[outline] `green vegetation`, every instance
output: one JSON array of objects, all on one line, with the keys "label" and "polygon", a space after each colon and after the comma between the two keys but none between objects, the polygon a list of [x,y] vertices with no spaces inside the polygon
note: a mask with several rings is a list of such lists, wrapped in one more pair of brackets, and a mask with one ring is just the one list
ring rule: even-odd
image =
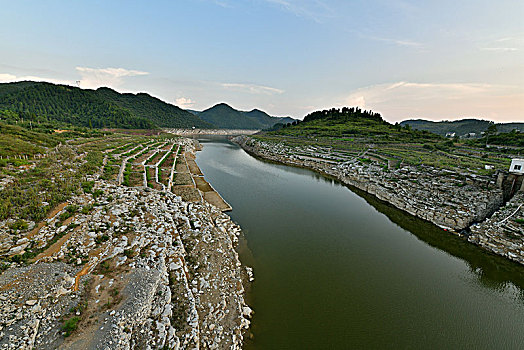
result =
[{"label": "green vegetation", "polygon": [[81,183],[82,189],[83,189],[85,193],[92,193],[92,190],[94,186],[94,181],[85,181]]},{"label": "green vegetation", "polygon": [[131,162],[127,162],[125,168],[123,175],[123,179],[122,184],[125,186],[130,186],[130,179],[132,168],[132,164]]},{"label": "green vegetation", "polygon": [[189,128],[193,127],[204,128],[214,128],[214,126],[202,120],[191,113],[171,104],[166,103],[157,98],[151,96],[145,93],[132,94],[130,93],[119,93],[111,89],[103,87],[95,91],[100,97],[123,109],[129,110],[133,115],[150,121],[156,125],[161,127],[180,128]]},{"label": "green vegetation", "polygon": [[[48,212],[57,205],[69,199],[72,194],[77,192],[80,187],[81,180],[84,176],[78,163],[74,163],[74,153],[69,147],[60,147],[58,151],[50,154],[45,158],[39,161],[34,168],[26,170],[23,177],[18,176],[11,185],[5,188],[0,193],[0,220],[15,217],[36,221],[42,220]],[[59,176],[65,171],[64,166],[71,166],[73,171],[67,176]]]},{"label": "green vegetation", "polygon": [[62,325],[62,330],[65,334],[64,335],[65,337],[69,337],[78,327],[78,322],[79,324],[80,318],[76,316],[65,321],[63,327]]},{"label": "green vegetation", "polygon": [[[420,120],[406,120],[400,123],[402,126],[409,125],[414,129],[427,131],[444,136],[448,133],[456,133],[457,136],[461,136],[470,133],[475,133],[479,135],[490,127],[493,122],[485,120],[473,119],[466,119],[451,121],[443,121],[437,122],[418,119]],[[498,131],[506,133],[516,129],[520,130],[524,130],[524,123],[500,123],[495,125]]]},{"label": "green vegetation", "polygon": [[192,112],[194,113],[203,120],[212,124],[219,128],[238,129],[266,129],[271,127],[277,123],[287,123],[295,121],[290,118],[285,118],[271,117],[266,113],[257,109],[247,112],[237,110],[224,103],[220,103],[202,112]]},{"label": "green vegetation", "polygon": [[9,225],[9,228],[12,230],[18,230],[23,231],[27,229],[28,227],[27,221],[20,219]]},{"label": "green vegetation", "polygon": [[105,242],[109,240],[111,238],[108,235],[104,234],[101,236],[97,236],[95,239],[95,243],[99,244]]},{"label": "green vegetation", "polygon": [[128,258],[132,258],[135,254],[134,250],[132,249],[125,249],[124,251],[124,255]]},{"label": "green vegetation", "polygon": [[104,274],[108,273],[111,267],[109,261],[105,260],[101,262],[98,267],[98,271]]},{"label": "green vegetation", "polygon": [[119,168],[119,163],[113,160],[111,160],[107,162],[107,163],[104,167],[102,176],[100,177],[104,180],[111,180],[114,176],[118,174]]},{"label": "green vegetation", "polygon": [[425,131],[418,131],[408,128],[404,128],[399,125],[393,125],[383,120],[380,114],[369,111],[363,111],[358,108],[349,108],[345,107],[341,109],[333,109],[314,112],[306,116],[302,122],[295,122],[287,125],[278,131],[270,132],[272,134],[299,137],[313,138],[322,137],[338,138],[359,137],[372,137],[379,142],[381,140],[389,142],[418,142],[426,140],[441,141],[440,137]]},{"label": "green vegetation", "polygon": [[[85,90],[79,88],[42,82],[20,82],[0,85],[0,108],[14,112],[18,114],[18,120],[29,120],[36,125],[52,121],[92,128],[128,128],[135,129],[154,128],[155,124],[151,121],[135,115],[130,111],[120,107],[98,96],[97,91]],[[12,89],[14,84],[17,89]]]},{"label": "green vegetation", "polygon": [[30,260],[38,256],[38,255],[46,250],[54,244],[61,238],[66,235],[67,231],[77,226],[71,224],[67,229],[55,235],[51,240],[47,241],[46,245],[41,247],[36,247],[34,242],[29,245],[24,253],[12,256],[9,260],[13,262],[25,264]]},{"label": "green vegetation", "polygon": [[100,88],[96,90],[86,90],[75,87],[41,82],[34,82],[27,81],[14,83],[0,84],[0,110],[5,110],[0,116],[5,121],[10,124],[19,123],[26,123],[36,128],[48,126],[57,127],[70,125],[95,128],[151,129],[158,126],[165,127],[213,127],[194,115],[175,106],[164,102],[147,94],[121,94],[108,88]]},{"label": "green vegetation", "polygon": [[[492,135],[489,135],[489,145],[499,145],[506,146],[519,147],[524,149],[524,133],[517,132],[514,130],[508,133],[500,133]],[[477,144],[482,143],[482,141],[478,141]]]},{"label": "green vegetation", "polygon": [[[299,121],[288,124],[277,130],[263,132],[255,136],[258,140],[284,144],[290,147],[307,147],[311,150],[306,155],[315,153],[314,149],[329,149],[334,156],[331,161],[337,162],[358,158],[362,162],[374,162],[386,169],[399,168],[404,164],[418,166],[424,165],[453,170],[464,169],[480,174],[490,174],[498,169],[507,170],[510,160],[504,155],[508,150],[495,148],[485,149],[485,139],[466,140],[448,139],[425,130],[415,130],[408,125],[390,124],[377,113],[346,107],[341,109],[333,109],[314,112],[304,118],[304,121]],[[505,137],[504,143],[517,142],[519,141],[508,141],[509,137],[518,140],[519,134],[514,132],[508,137],[503,134],[489,135],[490,143],[497,142],[499,138]],[[494,169],[485,170],[485,165],[492,165]],[[514,148],[508,151],[517,153]]]}]

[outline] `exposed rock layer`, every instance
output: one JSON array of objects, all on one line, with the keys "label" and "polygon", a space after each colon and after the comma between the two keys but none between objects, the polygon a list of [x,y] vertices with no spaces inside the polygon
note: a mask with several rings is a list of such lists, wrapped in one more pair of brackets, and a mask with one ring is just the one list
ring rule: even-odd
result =
[{"label": "exposed rock layer", "polygon": [[154,190],[143,187],[124,187],[95,177],[96,198],[90,195],[80,195],[72,198],[68,204],[91,209],[80,211],[63,223],[59,217],[67,210],[65,205],[61,206],[31,238],[13,245],[21,254],[30,242],[37,242],[41,247],[56,237],[62,237],[27,265],[12,263],[0,276],[0,349],[164,349],[194,349],[198,348],[223,349],[238,349],[242,347],[244,333],[250,323],[251,310],[244,301],[244,283],[252,271],[241,265],[235,248],[241,229],[216,207],[205,202],[187,203],[173,193]]},{"label": "exposed rock layer", "polygon": [[[497,254],[505,256],[520,263],[524,263],[524,231],[522,225],[513,225],[513,236],[503,234],[499,226],[495,227],[486,220],[504,204],[503,191],[497,185],[497,179],[493,177],[472,175],[467,172],[457,172],[425,166],[403,166],[398,169],[390,170],[372,163],[363,163],[357,159],[340,163],[326,160],[325,154],[314,154],[310,157],[303,157],[304,151],[301,147],[288,147],[281,143],[264,142],[250,137],[240,136],[232,139],[246,151],[256,156],[273,161],[295,166],[305,167],[338,179],[344,184],[358,188],[415,216],[428,221],[444,229],[467,235],[469,227],[477,223],[483,223],[472,227],[473,235],[469,238],[470,242],[477,244]],[[515,205],[523,203],[524,199],[520,194],[511,201]]]}]

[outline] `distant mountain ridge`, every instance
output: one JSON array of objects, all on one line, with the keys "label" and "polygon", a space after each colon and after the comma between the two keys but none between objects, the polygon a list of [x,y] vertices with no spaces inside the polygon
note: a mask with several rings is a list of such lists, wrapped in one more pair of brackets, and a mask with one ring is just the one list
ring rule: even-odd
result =
[{"label": "distant mountain ridge", "polygon": [[199,111],[189,110],[203,120],[214,125],[219,128],[234,129],[266,129],[271,127],[278,123],[284,123],[282,124],[292,123],[295,119],[288,117],[272,117],[265,112],[258,109],[254,109],[250,111],[243,111],[237,110],[225,103],[220,103],[199,113]]},{"label": "distant mountain ridge", "polygon": [[101,128],[133,128],[142,129],[160,127],[187,128],[195,127],[208,128],[213,126],[185,110],[144,93],[135,94],[127,93],[120,93],[109,88],[103,87],[96,90],[82,89],[77,87],[41,82],[24,81],[20,82],[0,84],[0,110],[8,110],[32,119],[63,122],[78,126]]},{"label": "distant mountain ridge", "polygon": [[269,128],[278,123],[293,123],[294,119],[287,117],[283,118],[273,117],[260,110],[256,109],[246,112],[237,110],[224,103],[219,104],[202,112],[185,110],[145,93],[120,93],[107,87],[101,87],[95,90],[81,88],[44,82],[23,81],[12,83],[0,83],[0,111],[8,111],[14,113],[21,120],[31,120],[35,122],[53,122],[66,123],[78,126],[97,128],[125,128],[130,129],[173,128],[194,128],[210,129],[214,128],[235,129],[264,129]]},{"label": "distant mountain ridge", "polygon": [[[473,133],[479,134],[486,131],[487,128],[491,125],[490,121],[471,118],[472,119],[466,119],[451,121],[442,121],[438,122],[420,119],[412,120],[406,120],[399,123],[403,126],[408,125],[413,129],[430,131],[431,132],[444,136],[448,133],[456,133],[457,136]],[[512,122],[514,123],[496,123],[498,133],[499,132],[510,132],[515,129],[517,130],[524,131],[524,123]]]}]

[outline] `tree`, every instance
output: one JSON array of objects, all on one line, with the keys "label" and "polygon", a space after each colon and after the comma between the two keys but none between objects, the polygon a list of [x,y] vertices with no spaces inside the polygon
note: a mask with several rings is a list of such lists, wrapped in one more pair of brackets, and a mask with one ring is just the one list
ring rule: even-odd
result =
[{"label": "tree", "polygon": [[490,122],[488,127],[487,128],[485,132],[486,134],[486,148],[488,145],[489,134],[493,134],[497,133],[497,127],[495,123],[494,122]]}]

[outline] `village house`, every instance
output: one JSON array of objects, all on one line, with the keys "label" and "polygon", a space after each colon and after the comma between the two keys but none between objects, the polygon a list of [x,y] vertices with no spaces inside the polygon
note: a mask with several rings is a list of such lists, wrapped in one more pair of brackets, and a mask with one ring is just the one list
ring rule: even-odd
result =
[{"label": "village house", "polygon": [[524,159],[512,159],[512,160],[509,171],[512,173],[520,175],[523,175],[524,173]]}]

